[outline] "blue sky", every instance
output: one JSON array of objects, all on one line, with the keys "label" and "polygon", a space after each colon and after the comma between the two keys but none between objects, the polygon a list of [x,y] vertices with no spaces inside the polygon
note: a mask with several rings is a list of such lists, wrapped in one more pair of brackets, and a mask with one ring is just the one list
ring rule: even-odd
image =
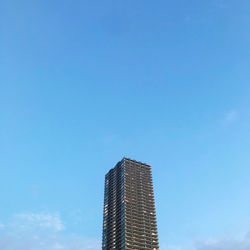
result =
[{"label": "blue sky", "polygon": [[60,249],[71,250],[100,249],[105,173],[124,156],[151,164],[153,172],[160,244],[162,250],[246,250],[250,248],[250,124],[250,2],[246,0],[179,0],[175,1],[163,0],[154,1],[144,0],[69,1],[29,0],[0,0],[0,163],[0,248],[4,250],[49,250]]}]

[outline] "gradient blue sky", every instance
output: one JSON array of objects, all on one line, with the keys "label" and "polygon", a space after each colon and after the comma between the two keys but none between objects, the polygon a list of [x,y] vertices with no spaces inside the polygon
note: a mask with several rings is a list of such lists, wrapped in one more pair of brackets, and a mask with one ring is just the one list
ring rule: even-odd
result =
[{"label": "gradient blue sky", "polygon": [[102,230],[102,221],[104,174],[124,156],[151,164],[153,172],[160,243],[162,250],[219,249],[250,249],[250,191],[250,0],[160,0],[156,1],[146,0],[71,0],[0,0],[0,212],[0,248],[4,250],[99,249]]}]

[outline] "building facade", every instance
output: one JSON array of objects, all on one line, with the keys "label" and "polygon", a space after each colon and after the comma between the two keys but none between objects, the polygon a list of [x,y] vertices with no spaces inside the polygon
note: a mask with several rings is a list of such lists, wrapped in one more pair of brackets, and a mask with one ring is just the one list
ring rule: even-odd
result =
[{"label": "building facade", "polygon": [[127,158],[123,158],[116,166],[107,173],[105,177],[104,211],[103,218],[103,229],[102,250],[158,250],[159,248],[157,228],[154,197],[151,169],[149,165]]}]

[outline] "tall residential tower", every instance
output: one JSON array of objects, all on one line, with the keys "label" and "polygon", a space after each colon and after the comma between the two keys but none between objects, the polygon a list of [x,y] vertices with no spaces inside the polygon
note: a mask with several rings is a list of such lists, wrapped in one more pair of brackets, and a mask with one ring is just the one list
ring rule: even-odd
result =
[{"label": "tall residential tower", "polygon": [[159,248],[157,229],[154,198],[153,189],[151,169],[150,165],[126,158],[123,158],[116,166],[107,173],[105,177],[104,213],[103,218],[103,233],[102,250],[158,250]]}]

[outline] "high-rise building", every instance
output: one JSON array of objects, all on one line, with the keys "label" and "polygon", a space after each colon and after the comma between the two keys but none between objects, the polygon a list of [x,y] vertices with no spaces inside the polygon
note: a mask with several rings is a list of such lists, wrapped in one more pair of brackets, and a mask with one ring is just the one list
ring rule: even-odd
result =
[{"label": "high-rise building", "polygon": [[151,167],[147,164],[126,158],[123,158],[119,163],[106,174],[105,179],[104,211],[103,218],[103,233],[102,250],[158,250],[159,248],[157,228],[156,218],[154,197],[152,180]]}]

